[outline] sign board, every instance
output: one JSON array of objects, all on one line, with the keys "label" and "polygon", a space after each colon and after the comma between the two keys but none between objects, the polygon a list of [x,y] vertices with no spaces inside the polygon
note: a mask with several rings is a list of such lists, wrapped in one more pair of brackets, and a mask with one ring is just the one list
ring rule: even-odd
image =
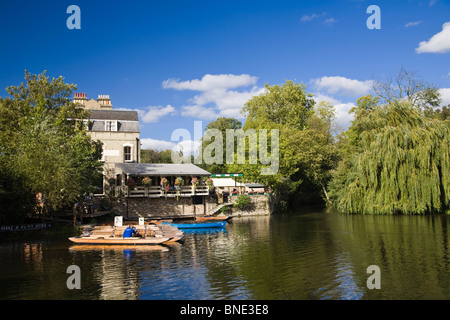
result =
[{"label": "sign board", "polygon": [[139,217],[139,225],[144,225],[144,217]]},{"label": "sign board", "polygon": [[115,216],[114,221],[114,226],[119,227],[121,227],[123,224],[123,217],[121,216]]}]

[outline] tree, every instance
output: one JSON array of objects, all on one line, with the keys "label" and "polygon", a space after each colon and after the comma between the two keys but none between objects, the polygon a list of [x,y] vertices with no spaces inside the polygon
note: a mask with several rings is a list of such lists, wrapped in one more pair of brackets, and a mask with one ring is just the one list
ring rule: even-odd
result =
[{"label": "tree", "polygon": [[331,132],[333,126],[334,110],[330,104],[321,104],[315,108],[315,103],[312,94],[306,92],[306,85],[287,81],[284,84],[271,86],[266,84],[264,93],[254,97],[247,102],[242,110],[247,117],[243,129],[246,130],[255,129],[257,137],[259,142],[259,129],[267,129],[269,133],[267,139],[268,144],[267,149],[272,150],[270,130],[279,130],[279,170],[273,175],[261,175],[261,168],[267,166],[261,163],[255,164],[249,163],[249,152],[248,143],[246,147],[246,163],[228,165],[228,171],[242,171],[247,179],[263,183],[270,186],[277,195],[280,210],[287,209],[294,198],[305,198],[308,193],[324,191],[324,198],[327,198],[326,186],[329,179],[328,171],[334,165],[336,153],[333,146],[333,139]]},{"label": "tree", "polygon": [[343,159],[334,174],[334,178],[331,185],[332,195],[339,210],[349,213],[378,214],[414,214],[437,213],[445,211],[449,207],[450,191],[450,147],[448,143],[450,136],[448,121],[423,117],[417,107],[406,101],[395,101],[389,104],[380,106],[363,116],[355,119],[349,130],[357,138],[346,140],[347,146],[343,155]]},{"label": "tree", "polygon": [[10,96],[0,99],[0,135],[2,151],[6,159],[3,163],[7,170],[15,175],[22,177],[23,189],[28,191],[32,194],[42,194],[44,198],[45,208],[57,209],[62,206],[71,204],[82,195],[95,190],[95,181],[100,176],[102,146],[101,142],[92,140],[85,130],[83,121],[87,119],[88,113],[74,104],[71,100],[72,93],[77,87],[72,84],[65,84],[62,77],[50,80],[44,73],[37,75],[32,75],[25,70],[25,77],[26,83],[19,86],[11,86],[6,89]]},{"label": "tree", "polygon": [[149,149],[141,149],[141,162],[144,163],[172,163],[171,154],[172,151],[170,149],[166,150],[160,151]]},{"label": "tree", "polygon": [[408,102],[412,105],[418,108],[431,108],[438,107],[441,101],[439,91],[435,86],[419,79],[416,73],[411,71],[407,71],[401,68],[395,77],[390,77],[384,81],[375,81],[373,85],[373,90],[380,99],[382,104],[390,104],[396,101],[404,100]]},{"label": "tree", "polygon": [[254,123],[267,126],[280,128],[284,126],[295,128],[300,130],[304,128],[307,120],[312,113],[315,102],[312,94],[306,92],[306,86],[303,84],[298,84],[291,81],[287,81],[283,84],[270,86],[269,84],[265,84],[265,92],[249,100],[244,106],[243,111],[247,116],[244,127],[252,127]]},{"label": "tree", "polygon": [[[202,162],[201,166],[206,170],[212,173],[224,173],[228,172],[228,168],[226,164],[226,129],[242,129],[242,123],[238,120],[234,118],[220,117],[209,123],[205,128],[205,133],[202,138],[202,145],[199,147],[202,155]],[[215,139],[221,139],[221,150],[216,150],[213,145]],[[218,160],[211,163],[205,162],[205,157],[209,157],[213,160]],[[221,156],[215,152],[222,152],[222,156]],[[217,132],[217,136],[213,135]]]},{"label": "tree", "polygon": [[446,106],[442,106],[442,108],[438,108],[432,109],[430,108],[425,110],[425,116],[432,118],[435,118],[441,120],[450,120],[450,105]]}]

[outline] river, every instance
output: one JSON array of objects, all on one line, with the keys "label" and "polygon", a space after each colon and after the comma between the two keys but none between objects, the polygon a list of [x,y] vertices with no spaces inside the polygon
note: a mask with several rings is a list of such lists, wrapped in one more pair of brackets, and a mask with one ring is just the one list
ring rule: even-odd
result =
[{"label": "river", "polygon": [[[229,299],[242,300],[311,300],[329,299],[364,300],[400,299],[405,300],[439,299],[450,300],[450,269],[449,240],[450,215],[426,216],[376,216],[348,215],[318,210],[281,215],[233,218],[225,229],[186,233],[183,244],[150,248],[131,248],[74,246],[66,237],[34,235],[26,240],[13,240],[3,237],[0,243],[0,299],[55,299],[100,300],[104,299],[177,300]],[[66,282],[71,275],[66,269],[73,264],[79,267],[80,289],[69,289]],[[368,289],[368,278],[373,283],[378,283],[380,288]],[[378,271],[367,271],[369,266],[378,266]]]}]

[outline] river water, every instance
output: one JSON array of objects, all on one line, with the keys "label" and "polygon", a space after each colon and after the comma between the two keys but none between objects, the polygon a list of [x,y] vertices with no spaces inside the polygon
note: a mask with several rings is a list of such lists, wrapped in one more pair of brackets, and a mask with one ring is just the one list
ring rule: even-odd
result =
[{"label": "river water", "polygon": [[[186,232],[183,244],[146,248],[74,246],[66,237],[34,235],[25,241],[2,239],[0,245],[0,299],[87,299],[198,300],[202,299],[287,300],[347,299],[352,300],[406,299],[450,299],[450,270],[449,237],[450,215],[428,216],[355,216],[317,210],[267,217],[251,217],[233,218],[226,228],[207,232]],[[80,267],[80,289],[68,289],[67,281],[71,274],[66,271],[71,264]],[[368,278],[370,283],[379,283],[380,288],[368,289]],[[377,266],[379,271],[368,271],[368,266]]]}]

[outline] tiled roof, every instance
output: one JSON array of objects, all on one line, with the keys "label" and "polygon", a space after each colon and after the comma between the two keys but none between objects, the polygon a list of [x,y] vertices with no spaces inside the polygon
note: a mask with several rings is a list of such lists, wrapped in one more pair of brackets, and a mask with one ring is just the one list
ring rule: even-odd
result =
[{"label": "tiled roof", "polygon": [[211,175],[210,173],[193,164],[171,164],[149,163],[116,163],[116,166],[123,170],[127,175],[139,175],[143,176],[146,175],[169,176],[181,175],[198,176],[207,176]]},{"label": "tiled roof", "polygon": [[134,121],[138,121],[138,115],[136,111],[111,110],[89,110],[91,113],[89,119],[104,120],[117,120]]}]

